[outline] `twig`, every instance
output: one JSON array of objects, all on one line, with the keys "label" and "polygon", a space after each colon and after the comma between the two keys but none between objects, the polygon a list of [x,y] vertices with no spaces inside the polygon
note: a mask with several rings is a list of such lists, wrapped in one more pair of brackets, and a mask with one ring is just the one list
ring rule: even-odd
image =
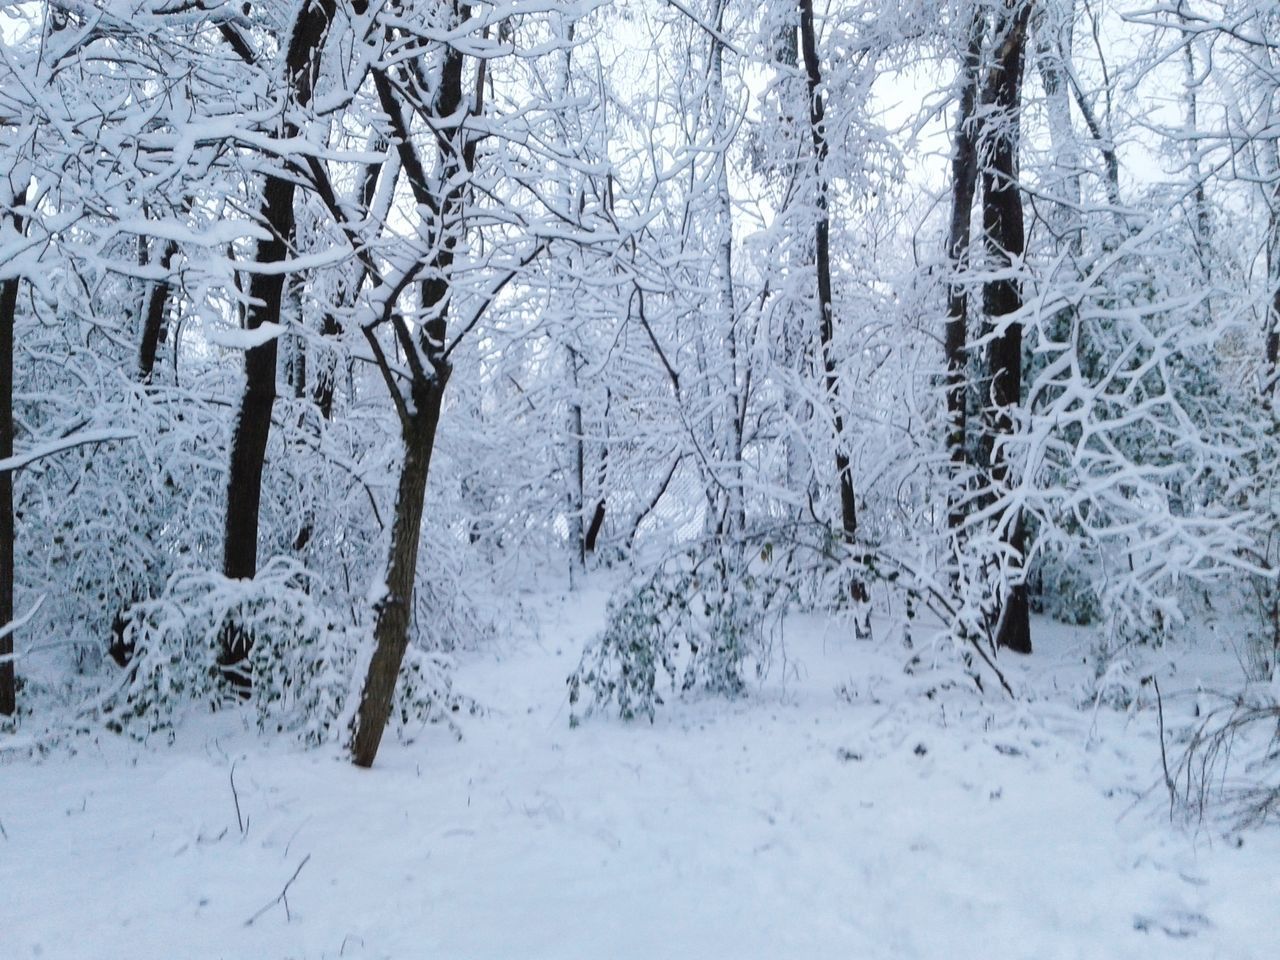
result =
[{"label": "twig", "polygon": [[291,914],[287,898],[287,893],[290,886],[296,879],[303,868],[311,858],[311,854],[307,854],[300,863],[282,889],[279,895],[267,904],[245,922],[244,926],[248,927],[278,903],[283,903],[286,913],[286,922],[291,922]]},{"label": "twig", "polygon": [[1165,727],[1163,711],[1162,698],[1157,678],[1152,674],[1151,678],[1157,697],[1158,719],[1161,756],[1164,777],[1170,800],[1170,819],[1173,820],[1176,796],[1174,782],[1170,774],[1166,750],[1165,735]]},{"label": "twig", "polygon": [[[34,618],[46,599],[47,594],[42,594],[33,605],[23,616],[0,627],[0,639],[4,639],[19,630]],[[40,645],[36,647],[30,647],[21,654],[15,652],[0,656],[0,664],[17,659],[19,656],[49,647],[65,645],[61,643]]]},{"label": "twig", "polygon": [[9,839],[6,831],[3,825],[3,821],[0,821],[0,834],[6,841]]},{"label": "twig", "polygon": [[241,808],[239,803],[238,794],[234,780],[234,772],[236,763],[233,761],[229,776],[231,789],[233,794],[238,825],[241,834],[243,837],[246,831],[246,826],[241,813]]}]

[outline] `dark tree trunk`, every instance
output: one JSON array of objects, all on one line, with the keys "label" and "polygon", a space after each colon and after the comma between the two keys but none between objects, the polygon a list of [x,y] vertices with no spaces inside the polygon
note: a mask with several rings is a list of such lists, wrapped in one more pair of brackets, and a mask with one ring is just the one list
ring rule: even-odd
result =
[{"label": "dark tree trunk", "polygon": [[819,334],[826,391],[833,408],[834,429],[836,435],[835,458],[840,500],[842,533],[847,543],[854,543],[857,531],[857,509],[850,460],[844,448],[844,422],[839,410],[839,389],[834,347],[834,325],[829,243],[830,222],[828,208],[828,188],[824,168],[827,152],[825,136],[825,114],[821,88],[821,70],[817,52],[812,0],[800,0],[800,43],[808,84],[811,135],[815,157],[817,221],[815,225],[815,264],[817,276],[817,298],[819,313]]},{"label": "dark tree trunk", "polygon": [[143,314],[143,325],[139,353],[138,375],[141,382],[148,385],[152,381],[159,345],[164,339],[165,321],[172,285],[167,275],[178,249],[176,242],[166,240],[158,266],[166,273],[166,278],[155,281],[148,287]]},{"label": "dark tree trunk", "polygon": [[[277,342],[274,338],[245,352],[246,381],[235,425],[230,462],[224,548],[224,575],[233,579],[252,579],[256,572],[261,482],[273,408],[276,397]],[[272,264],[286,260],[288,238],[292,237],[294,182],[269,176],[264,193],[263,218],[274,236],[258,243],[255,263]],[[250,283],[246,328],[253,330],[267,322],[280,323],[284,273],[254,273]]]},{"label": "dark tree trunk", "polygon": [[571,435],[572,474],[568,492],[568,524],[571,555],[570,562],[570,581],[572,586],[576,572],[585,571],[587,550],[585,529],[586,491],[585,483],[586,467],[586,442],[584,432],[584,413],[579,390],[579,357],[572,346],[566,345],[566,360],[573,397],[570,402],[568,413],[568,429]]},{"label": "dark tree trunk", "polygon": [[[983,219],[991,268],[1004,274],[984,285],[984,307],[990,323],[999,330],[991,342],[988,356],[991,378],[992,481],[998,488],[1008,480],[1007,450],[1001,440],[1008,440],[1014,432],[1013,412],[1021,403],[1022,364],[1022,324],[1001,323],[1002,319],[1022,309],[1021,285],[1008,273],[1025,252],[1025,234],[1021,196],[1018,183],[1019,109],[1027,26],[1031,5],[1027,2],[1017,10],[1008,9],[988,90],[987,146],[990,154],[983,170]],[[1003,599],[996,630],[996,645],[1021,653],[1031,653],[1028,601],[1021,559],[1014,570],[1014,580]],[[1006,542],[1016,556],[1025,558],[1025,530],[1020,512],[1001,518]]]},{"label": "dark tree trunk", "polygon": [[434,381],[422,384],[413,392],[414,410],[401,424],[405,455],[398,486],[384,594],[376,604],[375,647],[362,690],[351,742],[352,760],[357,766],[370,767],[375,759],[391,709],[400,668],[408,643],[419,542],[430,463],[449,370],[447,366],[440,368]]},{"label": "dark tree trunk", "polygon": [[[258,535],[262,477],[276,391],[277,342],[274,338],[245,352],[246,385],[235,421],[229,464],[224,540],[223,574],[230,579],[251,579],[256,575]],[[294,25],[287,50],[285,67],[287,103],[304,108],[311,99],[324,38],[335,11],[335,0],[306,0]],[[294,232],[294,180],[268,174],[263,189],[261,219],[272,236],[258,243],[254,260],[261,266],[285,261]],[[253,272],[250,284],[246,328],[253,330],[268,322],[280,323],[285,272]],[[245,659],[252,638],[230,630],[223,636],[222,665],[232,667]],[[286,140],[298,135],[300,129],[291,121],[284,121],[280,136]],[[234,678],[243,674],[232,669],[228,674]]]},{"label": "dark tree trunk", "polygon": [[[14,327],[19,278],[13,277],[0,284],[0,458],[7,458],[13,455],[14,435],[13,408],[13,365]],[[14,618],[14,546],[15,530],[13,508],[13,471],[0,471],[0,627],[11,623]],[[11,632],[0,638],[0,715],[12,715],[16,709],[16,680],[13,659],[15,635]]]},{"label": "dark tree trunk", "polygon": [[[20,279],[14,276],[0,284],[0,459],[12,457],[14,444],[13,394],[14,376],[14,331]],[[13,504],[13,470],[2,470],[0,474],[0,628],[10,624],[14,621],[14,596],[15,580],[14,557],[15,523]],[[0,715],[13,715],[16,711],[16,674],[13,658],[15,635],[10,632],[0,638]],[[12,221],[16,233],[22,233],[24,226],[22,219],[13,213]],[[14,199],[14,207],[20,207],[27,201],[25,188]]]},{"label": "dark tree trunk", "polygon": [[584,546],[587,553],[594,554],[597,548],[599,537],[603,530],[606,518],[609,463],[608,426],[611,401],[611,394],[606,389],[606,397],[602,420],[605,435],[595,475],[595,486],[599,496],[586,534]]},{"label": "dark tree trunk", "polygon": [[598,539],[606,518],[606,500],[602,498],[596,504],[585,538],[584,545],[587,553],[594,554],[597,548]]},{"label": "dark tree trunk", "polygon": [[[971,241],[971,222],[978,172],[977,136],[975,113],[980,85],[980,65],[985,25],[985,16],[979,13],[974,16],[963,66],[952,163],[952,204],[947,253],[954,273],[948,291],[948,310],[945,328],[945,356],[947,365],[946,396],[948,415],[947,444],[955,478],[962,478],[968,461],[967,438],[967,380],[968,294],[963,274],[968,264]],[[948,520],[951,529],[958,529],[963,522],[963,495],[956,489],[949,507]]]}]

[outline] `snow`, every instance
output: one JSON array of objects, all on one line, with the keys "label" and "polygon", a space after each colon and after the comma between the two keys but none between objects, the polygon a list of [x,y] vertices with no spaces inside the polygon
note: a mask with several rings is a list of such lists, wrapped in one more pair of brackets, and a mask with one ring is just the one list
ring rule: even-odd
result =
[{"label": "snow", "polygon": [[59,439],[36,445],[22,452],[0,460],[0,472],[16,471],[39,460],[79,446],[95,444],[118,440],[128,440],[137,437],[136,431],[116,428],[104,428],[81,431]]},{"label": "snow", "polygon": [[[480,716],[460,718],[461,740],[443,726],[428,727],[407,743],[386,742],[372,771],[357,770],[331,751],[305,751],[283,739],[263,741],[232,713],[185,724],[175,744],[139,745],[104,735],[34,762],[11,754],[0,769],[0,956],[8,958],[557,958],[1096,958],[1272,958],[1280,954],[1275,911],[1280,840],[1274,828],[1238,835],[1171,825],[1161,789],[1155,711],[1082,707],[1077,682],[1089,669],[1079,635],[1063,628],[1039,630],[1037,655],[1010,668],[1021,699],[982,698],[941,671],[904,672],[900,647],[847,640],[838,624],[797,617],[788,625],[788,662],[745,700],[668,701],[653,725],[595,717],[570,730],[564,680],[603,613],[603,593],[530,597],[542,612],[539,636],[460,656],[456,686],[489,708]],[[1169,723],[1190,704],[1166,693]],[[303,861],[284,902],[245,922],[273,902]]]},{"label": "snow", "polygon": [[280,337],[285,329],[279,324],[267,321],[252,329],[225,329],[213,328],[206,331],[205,335],[211,344],[233,350],[252,350]]}]

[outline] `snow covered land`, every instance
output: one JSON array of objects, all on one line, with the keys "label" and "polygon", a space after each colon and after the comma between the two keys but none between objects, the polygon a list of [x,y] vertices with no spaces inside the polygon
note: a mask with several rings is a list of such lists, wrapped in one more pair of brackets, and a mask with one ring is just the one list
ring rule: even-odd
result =
[{"label": "snow covered land", "polygon": [[[173,746],[100,737],[59,749],[38,761],[8,759],[0,769],[0,935],[5,957],[56,960],[215,958],[783,958],[1269,959],[1279,955],[1280,834],[1169,820],[1154,700],[1145,697],[1128,709],[1080,702],[1091,670],[1083,637],[1064,627],[1043,629],[1035,665],[1012,678],[1024,697],[980,696],[940,668],[905,673],[908,653],[854,640],[812,617],[788,624],[786,662],[744,700],[669,703],[653,723],[592,717],[570,730],[564,681],[588,632],[599,627],[603,595],[591,592],[530,598],[541,623],[537,636],[459,658],[457,685],[486,709],[411,733],[411,742],[387,744],[371,772],[354,768],[333,750],[303,751],[286,738],[264,742],[233,712],[187,722]],[[1196,687],[1220,680],[1231,655],[1220,648],[1173,675],[1157,655],[1146,666],[1161,677],[1166,725],[1179,730],[1193,719]]]},{"label": "snow covered land", "polygon": [[1128,960],[1280,960],[1280,2],[1261,0],[8,0],[0,3],[0,960]]}]

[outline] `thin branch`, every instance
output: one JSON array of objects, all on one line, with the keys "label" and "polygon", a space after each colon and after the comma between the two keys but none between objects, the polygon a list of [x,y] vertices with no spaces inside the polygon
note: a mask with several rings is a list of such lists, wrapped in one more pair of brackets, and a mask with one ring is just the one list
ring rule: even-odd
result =
[{"label": "thin branch", "polygon": [[311,854],[307,854],[299,864],[293,874],[285,884],[279,895],[267,904],[245,922],[244,926],[248,927],[278,903],[282,903],[286,912],[286,922],[291,922],[291,914],[287,898],[288,889],[311,858]]},{"label": "thin branch", "polygon": [[246,831],[246,825],[242,817],[241,808],[239,801],[238,794],[234,779],[235,762],[232,763],[229,776],[230,785],[233,795],[239,831],[243,837]]},{"label": "thin branch", "polygon": [[43,458],[81,446],[120,440],[135,439],[138,435],[135,431],[107,428],[69,436],[44,444],[27,451],[0,460],[0,472],[17,471]]}]

